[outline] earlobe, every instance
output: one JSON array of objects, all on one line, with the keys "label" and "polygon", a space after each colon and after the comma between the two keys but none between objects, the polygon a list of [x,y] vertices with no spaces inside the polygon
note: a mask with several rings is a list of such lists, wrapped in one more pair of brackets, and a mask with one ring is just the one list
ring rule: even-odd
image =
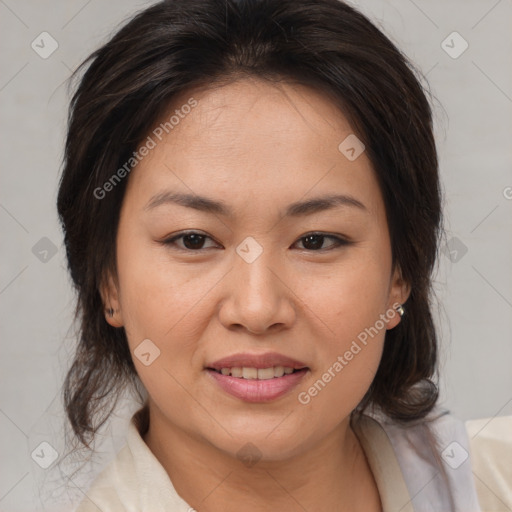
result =
[{"label": "earlobe", "polygon": [[124,325],[122,319],[121,313],[119,309],[110,308],[106,308],[108,309],[105,309],[105,314],[106,320],[108,324],[114,327],[121,327]]},{"label": "earlobe", "polygon": [[105,319],[108,324],[114,327],[121,327],[124,325],[118,295],[118,289],[111,275],[109,275],[107,279],[107,284],[103,284],[100,288],[100,293],[104,307]]},{"label": "earlobe", "polygon": [[386,316],[390,319],[388,321],[387,330],[392,329],[399,324],[403,316],[407,314],[405,304],[409,297],[411,289],[410,285],[403,278],[399,269],[397,267],[393,275],[388,303],[388,310],[392,313]]}]

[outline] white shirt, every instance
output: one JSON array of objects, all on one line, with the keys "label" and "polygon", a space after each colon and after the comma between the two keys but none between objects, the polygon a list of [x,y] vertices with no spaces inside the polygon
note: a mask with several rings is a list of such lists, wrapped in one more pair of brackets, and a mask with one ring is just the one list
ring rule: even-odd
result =
[{"label": "white shirt", "polygon": [[[512,512],[512,416],[470,421],[465,424],[436,408],[428,417],[431,431],[438,440],[439,450],[437,460],[425,421],[405,428],[377,413],[366,413],[351,424],[360,441],[377,484],[384,512]],[[145,443],[139,430],[147,419],[147,411],[142,409],[133,415],[127,433],[127,441],[115,458],[94,481],[76,512],[194,512],[193,508],[178,495],[166,471]]]}]

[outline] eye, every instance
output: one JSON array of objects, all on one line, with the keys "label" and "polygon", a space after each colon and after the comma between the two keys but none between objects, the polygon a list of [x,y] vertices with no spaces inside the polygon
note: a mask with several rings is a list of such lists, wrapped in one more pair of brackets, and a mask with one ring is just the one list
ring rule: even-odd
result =
[{"label": "eye", "polygon": [[[347,240],[338,236],[330,235],[323,233],[309,233],[298,240],[302,241],[304,248],[308,251],[315,251],[319,252],[333,249],[341,246],[348,245],[350,242]],[[323,247],[324,242],[327,238],[333,241],[328,247]]]},{"label": "eye", "polygon": [[[198,251],[203,250],[209,248],[204,246],[206,240],[212,240],[211,237],[200,232],[192,231],[183,232],[165,240],[162,243],[167,246],[176,246],[178,249],[186,251]],[[182,244],[175,243],[179,240],[182,240]]]},{"label": "eye", "polygon": [[[214,242],[213,245],[204,247],[207,240],[213,241],[211,237],[203,233],[195,231],[189,231],[180,233],[163,241],[162,244],[169,246],[173,246],[180,250],[187,251],[198,251],[220,246]],[[341,246],[347,245],[351,242],[338,236],[321,233],[309,233],[299,239],[297,243],[302,242],[303,248],[309,252],[321,252],[334,249]],[[327,239],[333,242],[328,246],[324,248],[324,243]]]}]

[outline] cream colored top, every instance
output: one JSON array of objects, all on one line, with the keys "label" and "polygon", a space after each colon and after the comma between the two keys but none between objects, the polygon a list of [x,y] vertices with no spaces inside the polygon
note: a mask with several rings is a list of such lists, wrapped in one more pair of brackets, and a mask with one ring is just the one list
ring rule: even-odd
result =
[{"label": "cream colored top", "polygon": [[[365,414],[351,424],[364,450],[379,490],[384,512],[512,512],[512,416],[470,421],[465,425],[443,411],[437,411],[432,417],[431,425],[440,450],[435,454],[424,422],[414,427],[402,427],[382,416]],[[76,512],[194,512],[193,508],[178,495],[167,473],[141,437],[145,427],[141,409],[132,417],[127,434],[127,441],[116,457],[96,478]]]}]

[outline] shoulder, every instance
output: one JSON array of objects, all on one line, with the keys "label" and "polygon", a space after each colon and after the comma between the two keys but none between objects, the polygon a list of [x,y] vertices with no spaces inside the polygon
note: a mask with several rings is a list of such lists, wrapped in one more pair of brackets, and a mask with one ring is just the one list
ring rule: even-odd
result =
[{"label": "shoulder", "polygon": [[436,407],[424,420],[407,424],[394,421],[380,414],[374,416],[385,431],[391,442],[412,496],[417,495],[413,502],[422,510],[420,503],[422,495],[431,503],[443,495],[447,503],[453,498],[455,505],[464,504],[460,510],[480,510],[484,512],[510,512],[512,508],[512,416],[469,420],[465,422],[453,416],[446,410]]},{"label": "shoulder", "polygon": [[504,511],[512,510],[512,415],[492,418],[478,419],[467,421],[466,426],[470,444],[471,462],[476,485],[483,510]]},{"label": "shoulder", "polygon": [[192,509],[178,494],[164,468],[146,444],[143,438],[144,424],[140,422],[142,417],[138,412],[132,417],[126,435],[126,443],[118,453],[115,458],[96,478],[85,494],[86,496],[74,512],[135,512],[164,510],[168,512],[188,512]]},{"label": "shoulder", "polygon": [[132,454],[128,444],[125,444],[121,450],[117,454],[115,459],[95,478],[75,512],[96,512],[121,511],[136,510],[136,508],[130,508],[136,506],[137,492],[137,480],[135,474]]},{"label": "shoulder", "polygon": [[447,510],[461,510],[474,512],[481,510],[469,459],[469,441],[464,422],[453,416],[447,410],[437,407],[426,417],[415,421],[401,422],[390,418],[377,411],[373,415],[385,432],[391,444],[410,495],[412,506],[415,511]]},{"label": "shoulder", "polygon": [[[151,478],[151,466],[143,465],[148,457],[147,453],[148,449],[140,435],[139,428],[140,413],[136,413],[132,417],[127,428],[125,442],[114,458],[96,477],[85,493],[84,497],[75,512],[135,512],[141,510],[141,488],[144,484],[144,477]],[[141,463],[143,467],[143,474],[141,474]]]}]

